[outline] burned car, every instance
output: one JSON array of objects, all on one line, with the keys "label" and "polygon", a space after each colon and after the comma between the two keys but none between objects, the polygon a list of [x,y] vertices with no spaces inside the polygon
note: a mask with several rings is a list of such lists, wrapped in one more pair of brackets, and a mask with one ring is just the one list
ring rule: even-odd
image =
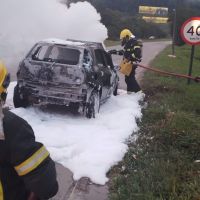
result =
[{"label": "burned car", "polygon": [[47,105],[51,104],[56,105],[62,105],[76,108],[79,113],[84,113],[87,118],[95,117],[95,114],[99,111],[100,105],[106,101],[112,94],[116,95],[119,79],[115,67],[112,62],[111,56],[105,51],[101,43],[80,41],[76,40],[70,40],[48,39],[35,44],[34,46],[20,64],[17,74],[17,84],[14,90],[14,94],[13,99],[15,107],[26,107],[30,105]]}]

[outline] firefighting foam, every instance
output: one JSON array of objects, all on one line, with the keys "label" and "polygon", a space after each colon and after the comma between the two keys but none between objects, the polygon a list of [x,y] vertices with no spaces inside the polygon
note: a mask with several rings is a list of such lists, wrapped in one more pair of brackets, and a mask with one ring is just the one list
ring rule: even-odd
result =
[{"label": "firefighting foam", "polygon": [[80,115],[74,115],[68,112],[63,112],[61,111],[56,113],[51,111],[45,112],[37,108],[31,107],[25,109],[23,108],[13,108],[13,89],[17,82],[12,82],[9,87],[6,105],[10,107],[12,112],[25,119],[32,127],[36,136],[36,140],[42,142],[50,152],[51,156],[55,161],[60,163],[72,171],[74,180],[78,180],[82,177],[88,177],[92,182],[104,185],[108,180],[107,173],[111,167],[123,159],[125,153],[127,152],[128,148],[126,141],[130,140],[134,142],[138,135],[132,133],[136,133],[139,129],[137,122],[142,116],[142,108],[139,102],[143,100],[144,94],[140,92],[129,95],[123,90],[118,90],[119,95],[111,97],[106,103],[101,106],[99,114],[94,118],[90,120]]}]

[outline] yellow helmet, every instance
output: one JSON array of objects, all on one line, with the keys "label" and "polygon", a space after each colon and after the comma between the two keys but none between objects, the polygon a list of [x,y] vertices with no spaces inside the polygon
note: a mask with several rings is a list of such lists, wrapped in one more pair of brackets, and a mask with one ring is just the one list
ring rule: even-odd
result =
[{"label": "yellow helmet", "polygon": [[1,94],[6,93],[6,90],[10,82],[10,77],[8,73],[7,74],[7,70],[4,64],[0,61],[0,95],[3,95]]},{"label": "yellow helmet", "polygon": [[122,39],[126,37],[126,36],[131,37],[133,35],[131,31],[129,29],[125,29],[121,31],[120,35],[120,39]]}]

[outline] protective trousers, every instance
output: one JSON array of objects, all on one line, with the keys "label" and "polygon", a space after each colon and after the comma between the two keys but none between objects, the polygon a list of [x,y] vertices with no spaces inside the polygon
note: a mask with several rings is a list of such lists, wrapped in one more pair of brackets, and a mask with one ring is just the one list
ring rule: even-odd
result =
[{"label": "protective trousers", "polygon": [[125,76],[125,81],[127,85],[127,91],[130,92],[137,92],[141,90],[141,89],[135,78],[135,72],[136,68],[133,64],[132,70],[129,76]]}]

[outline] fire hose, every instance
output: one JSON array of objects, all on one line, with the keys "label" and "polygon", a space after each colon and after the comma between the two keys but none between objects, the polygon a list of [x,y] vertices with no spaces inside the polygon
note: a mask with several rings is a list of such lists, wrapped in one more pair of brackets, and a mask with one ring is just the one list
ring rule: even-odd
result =
[{"label": "fire hose", "polygon": [[147,66],[137,63],[137,67],[138,66],[145,69],[156,72],[157,73],[166,75],[170,76],[174,76],[179,78],[183,78],[190,79],[198,83],[200,83],[200,78],[199,76],[195,77],[189,76],[190,75],[178,74],[170,72],[168,72],[154,68]]},{"label": "fire hose", "polygon": [[[140,67],[157,73],[180,78],[184,78],[192,80],[198,83],[200,83],[200,76],[193,77],[193,76],[186,75],[182,74],[177,74],[172,72],[168,72],[154,68],[140,64],[138,63],[142,61],[139,59],[135,61],[135,65],[136,65]],[[126,75],[128,75],[125,73],[129,73],[131,71],[129,70],[129,72],[127,72],[127,69],[125,68],[129,68],[130,69],[131,67],[132,64],[127,59],[123,59],[121,64],[120,65],[120,71]],[[122,55],[118,50],[111,50],[107,53],[113,54]],[[124,69],[126,70],[122,70],[122,66]],[[125,72],[122,72],[123,71]]]}]

